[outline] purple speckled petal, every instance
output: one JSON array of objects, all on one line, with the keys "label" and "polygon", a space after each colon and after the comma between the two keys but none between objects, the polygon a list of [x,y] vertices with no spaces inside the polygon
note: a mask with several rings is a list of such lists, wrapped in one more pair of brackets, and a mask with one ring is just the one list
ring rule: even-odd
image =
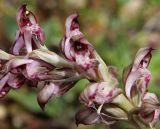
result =
[{"label": "purple speckled petal", "polygon": [[[31,11],[27,10],[26,5],[22,5],[17,12],[17,23],[19,27],[19,29],[17,33],[16,40],[14,44],[11,49],[11,52],[16,55],[28,54],[26,52],[30,52],[34,49],[38,49],[39,47],[40,46],[36,44],[40,44],[43,45],[45,39],[45,35],[42,29],[37,23],[36,17],[34,15]],[[33,41],[33,36],[35,36],[39,42]],[[25,53],[19,53],[23,50]],[[35,46],[37,47],[34,47]]]},{"label": "purple speckled petal", "polygon": [[159,102],[157,96],[153,93],[146,92],[146,93],[143,98],[142,100],[142,104],[141,108],[139,112],[140,117],[144,122],[149,123],[155,124],[159,119],[160,112],[159,108],[158,104],[159,106]]},{"label": "purple speckled petal", "polygon": [[151,48],[141,48],[137,53],[134,60],[132,65],[128,66],[129,67],[125,69],[123,73],[123,80],[125,87],[125,93],[126,95],[130,100],[133,99],[134,96],[138,95],[139,97],[136,98],[140,98],[140,96],[146,92],[148,83],[149,82],[151,78],[151,74],[149,70],[147,68],[151,59],[152,56],[151,53],[153,49]]},{"label": "purple speckled petal", "polygon": [[7,83],[8,85],[9,86],[14,89],[20,88],[24,83],[25,81],[25,79],[23,75],[18,75],[10,74],[10,76]]},{"label": "purple speckled petal", "polygon": [[136,55],[133,63],[131,72],[133,72],[137,70],[139,68],[147,68],[150,62],[151,56],[152,58],[151,52],[155,49],[150,48],[146,47],[148,48],[142,48],[138,51]]},{"label": "purple speckled petal", "polygon": [[42,90],[40,92],[37,97],[38,102],[42,110],[44,110],[45,106],[45,105],[53,95],[57,95],[58,91],[59,93],[59,88],[56,84],[52,83],[48,83],[50,84],[46,84]]},{"label": "purple speckled petal", "polygon": [[67,17],[65,25],[66,29],[66,36],[69,37],[69,36],[72,31],[79,30],[79,26],[80,28],[78,21],[78,16],[80,15],[76,14],[74,14],[70,15],[69,17]]},{"label": "purple speckled petal", "polygon": [[121,92],[120,88],[115,87],[114,84],[112,84],[108,82],[102,82],[98,83],[93,83],[91,84],[86,88],[85,89],[81,94],[79,99],[80,99],[81,102],[85,104],[85,105],[90,107],[93,103],[101,104],[108,103],[112,102],[113,99],[121,93]]},{"label": "purple speckled petal", "polygon": [[98,123],[100,122],[100,117],[97,113],[95,109],[94,111],[94,109],[85,107],[86,108],[84,108],[77,112],[75,117],[76,121],[76,125],[78,126],[80,124],[88,125]]},{"label": "purple speckled petal", "polygon": [[10,73],[9,73],[5,75],[0,79],[0,90],[1,92],[3,88],[6,84],[10,76]]},{"label": "purple speckled petal", "polygon": [[5,73],[9,72],[11,69],[16,68],[23,65],[30,63],[31,63],[34,61],[30,59],[22,59],[18,58],[14,58],[10,60],[5,64],[5,65],[4,69],[3,69]]},{"label": "purple speckled petal", "polygon": [[18,35],[16,40],[14,44],[12,45],[11,49],[11,53],[15,55],[19,55],[20,54],[20,50],[24,47],[25,44],[23,36],[18,32],[17,31],[17,35]]}]

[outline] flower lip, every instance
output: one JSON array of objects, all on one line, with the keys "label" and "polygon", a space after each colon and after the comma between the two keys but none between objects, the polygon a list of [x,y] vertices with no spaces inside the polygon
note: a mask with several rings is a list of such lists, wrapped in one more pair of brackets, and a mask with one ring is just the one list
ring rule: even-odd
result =
[{"label": "flower lip", "polygon": [[75,52],[75,53],[79,54],[83,54],[84,53],[85,55],[85,52],[89,51],[91,57],[93,50],[93,49],[92,45],[89,44],[85,41],[87,40],[84,40],[83,36],[82,38],[78,38],[80,39],[74,41],[73,38],[71,40],[72,46]]},{"label": "flower lip", "polygon": [[84,44],[82,44],[78,41],[75,41],[74,46],[74,50],[78,52],[79,51],[85,51],[87,48],[88,47]]},{"label": "flower lip", "polygon": [[79,51],[90,50],[88,51],[93,52],[94,49],[92,45],[87,41],[83,35],[76,35],[74,36],[70,39],[73,44],[73,46],[75,50],[75,51]]}]

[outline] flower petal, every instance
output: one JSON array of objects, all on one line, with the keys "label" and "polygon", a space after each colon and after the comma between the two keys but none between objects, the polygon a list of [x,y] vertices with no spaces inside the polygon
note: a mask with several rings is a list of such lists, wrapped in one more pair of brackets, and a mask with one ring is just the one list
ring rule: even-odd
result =
[{"label": "flower petal", "polygon": [[78,21],[79,20],[77,20],[79,15],[77,14],[73,14],[71,15],[68,17],[67,17],[65,25],[66,29],[66,36],[68,37],[70,35],[71,31],[73,31],[77,29],[78,30],[79,30],[79,26],[80,28]]},{"label": "flower petal", "polygon": [[133,63],[132,70],[131,71],[133,72],[137,70],[139,68],[147,68],[150,62],[151,57],[152,57],[151,53],[153,50],[154,49],[150,48],[146,47],[148,48],[142,48],[138,51],[136,55]]},{"label": "flower petal", "polygon": [[37,98],[39,104],[42,109],[43,110],[45,106],[45,105],[49,100],[51,97],[57,96],[61,96],[63,95],[74,86],[77,81],[78,80],[73,81],[75,80],[71,81],[71,80],[69,81],[66,79],[62,80],[58,80],[58,82],[54,82],[52,79],[52,82],[48,82],[50,83],[45,85],[45,86],[40,92]]},{"label": "flower petal", "polygon": [[57,95],[58,91],[59,93],[59,88],[56,84],[52,83],[48,83],[50,84],[46,84],[44,87],[39,93],[37,97],[38,102],[42,110],[44,110],[45,106],[45,105],[53,95]]},{"label": "flower petal", "polygon": [[5,85],[6,85],[8,80],[10,76],[10,73],[9,73],[5,75],[0,79],[0,92],[2,90]]},{"label": "flower petal", "polygon": [[[138,71],[132,72],[130,73],[126,81],[125,88],[125,92],[127,97],[131,100],[133,95],[134,96],[136,96],[131,93],[134,93],[133,90],[139,87],[141,90],[143,87],[143,91],[146,91],[147,85],[150,79],[150,71],[146,69],[141,69],[141,68],[137,70]],[[136,83],[139,79],[143,78],[142,83],[139,85],[136,84]],[[135,94],[138,94],[138,92],[135,92]]]},{"label": "flower petal", "polygon": [[48,73],[50,69],[49,70],[48,64],[45,64],[45,62],[41,62],[37,60],[33,60],[33,62],[31,63],[26,64],[26,68],[24,73],[23,73],[26,78],[30,80],[43,80],[41,79],[46,80],[48,77]]},{"label": "flower petal", "polygon": [[[125,92],[127,97],[131,100],[132,97],[138,95],[135,100],[138,98],[141,99],[139,95],[138,94],[142,95],[145,92],[149,81],[151,77],[150,71],[148,70],[147,69],[148,66],[151,59],[151,53],[153,49],[148,47],[149,48],[141,48],[137,53],[134,60],[132,65],[131,65],[126,69],[124,70],[123,75],[123,81],[125,85]],[[141,93],[139,91],[140,89]],[[143,89],[143,93],[142,92]]]},{"label": "flower petal", "polygon": [[98,123],[100,122],[100,117],[97,113],[95,109],[94,111],[94,109],[85,107],[86,108],[84,108],[77,112],[75,117],[76,121],[76,125],[78,126],[80,124],[88,125]]},{"label": "flower petal", "polygon": [[144,96],[142,101],[145,102],[152,104],[158,104],[159,102],[157,96],[153,93],[147,92]]},{"label": "flower petal", "polygon": [[25,46],[28,53],[32,52],[32,35],[30,31],[26,31],[25,33],[24,31],[24,36]]},{"label": "flower petal", "polygon": [[81,94],[79,99],[80,99],[81,102],[85,104],[85,105],[90,107],[93,103],[101,104],[108,103],[112,102],[113,99],[121,93],[121,92],[120,88],[115,87],[114,82],[113,84],[109,82],[101,82],[99,83],[94,83],[88,84],[90,85],[86,88],[85,89]]},{"label": "flower petal", "polygon": [[159,119],[160,112],[159,107],[159,102],[157,96],[153,93],[151,93],[147,92],[144,96],[142,100],[142,105],[139,112],[140,117],[144,122],[148,124],[149,123],[155,124]]},{"label": "flower petal", "polygon": [[10,90],[11,88],[6,84],[0,92],[0,98],[1,98],[5,97]]},{"label": "flower petal", "polygon": [[25,46],[23,36],[21,35],[19,31],[18,30],[17,34],[16,38],[17,37],[15,42],[12,46],[11,49],[11,53],[15,55],[19,55],[20,54],[20,50],[24,47],[24,44]]},{"label": "flower petal", "polygon": [[11,74],[9,78],[7,83],[8,85],[9,86],[14,89],[16,89],[23,85],[25,81],[25,80],[24,76],[20,75],[17,75]]},{"label": "flower petal", "polygon": [[14,58],[12,59],[5,64],[4,71],[6,73],[10,71],[12,69],[26,64],[31,63],[34,61],[30,59],[22,59],[18,58]]}]

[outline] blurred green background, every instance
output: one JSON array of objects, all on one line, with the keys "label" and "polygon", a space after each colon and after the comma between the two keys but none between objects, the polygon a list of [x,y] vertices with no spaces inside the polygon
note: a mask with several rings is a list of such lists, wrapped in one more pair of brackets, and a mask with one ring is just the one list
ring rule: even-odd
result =
[{"label": "blurred green background", "polygon": [[[15,34],[17,29],[16,20],[16,12],[20,5],[25,3],[28,5],[28,9],[33,11],[37,18],[40,25],[44,29],[46,36],[46,45],[53,51],[59,53],[59,42],[63,36],[65,30],[64,26],[66,17],[71,14],[77,12],[80,14],[80,19],[81,29],[87,38],[95,47],[95,48],[104,60],[107,65],[115,65],[118,69],[118,78],[120,82],[120,86],[123,87],[121,79],[123,68],[130,64],[135,54],[140,47],[153,46],[159,50],[155,51],[149,68],[152,74],[152,79],[149,86],[149,90],[156,93],[160,98],[160,48],[160,0],[33,0],[0,0],[0,48],[4,50],[8,51],[15,38]],[[78,100],[78,95],[84,88],[87,81],[83,80],[76,84],[76,86],[68,92],[65,96],[54,98],[47,104],[45,112],[42,112],[36,101],[36,95],[39,89],[28,86],[24,86],[19,90],[11,91],[8,96],[0,101],[0,129],[76,129],[108,129],[105,125],[100,124],[88,126],[80,125],[76,128],[74,117],[75,114],[81,106]],[[122,129],[129,128],[129,124],[125,123],[119,123],[109,128],[113,129]]]}]

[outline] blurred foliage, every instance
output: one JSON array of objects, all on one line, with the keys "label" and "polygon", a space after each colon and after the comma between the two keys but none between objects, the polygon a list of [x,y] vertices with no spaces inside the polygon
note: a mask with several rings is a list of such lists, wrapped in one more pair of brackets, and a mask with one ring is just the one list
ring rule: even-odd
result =
[{"label": "blurred foliage", "polygon": [[[98,0],[100,1],[92,0],[34,0],[0,0],[0,48],[8,51],[15,39],[15,35],[17,27],[16,22],[16,12],[19,6],[25,3],[27,4],[29,9],[33,10],[37,17],[39,23],[44,29],[46,36],[46,44],[52,51],[59,52],[58,46],[60,41],[63,36],[65,30],[64,25],[66,17],[74,12],[78,12],[80,15],[80,22],[82,30],[86,37],[95,47],[95,48],[105,61],[107,65],[115,65],[118,69],[118,77],[120,82],[120,86],[123,87],[121,80],[123,68],[130,64],[136,52],[140,47],[153,46],[158,49],[160,48],[160,0]],[[76,86],[72,89],[63,97],[53,98],[46,107],[45,112],[42,112],[36,101],[36,94],[38,90],[29,86],[25,86],[18,91],[13,91],[5,98],[0,103],[0,129],[75,129],[76,127],[74,119],[74,115],[81,105],[78,100],[78,96],[88,82],[85,79],[76,84]],[[152,80],[150,83],[149,90],[156,93],[160,98],[160,78],[159,74],[160,70],[160,50],[156,50],[153,55],[152,62],[151,60],[150,68],[152,75]],[[86,126],[81,125],[76,129],[89,129],[108,128],[101,124]],[[125,122],[121,122],[111,127],[113,129],[120,129],[131,128],[129,124]]]}]

